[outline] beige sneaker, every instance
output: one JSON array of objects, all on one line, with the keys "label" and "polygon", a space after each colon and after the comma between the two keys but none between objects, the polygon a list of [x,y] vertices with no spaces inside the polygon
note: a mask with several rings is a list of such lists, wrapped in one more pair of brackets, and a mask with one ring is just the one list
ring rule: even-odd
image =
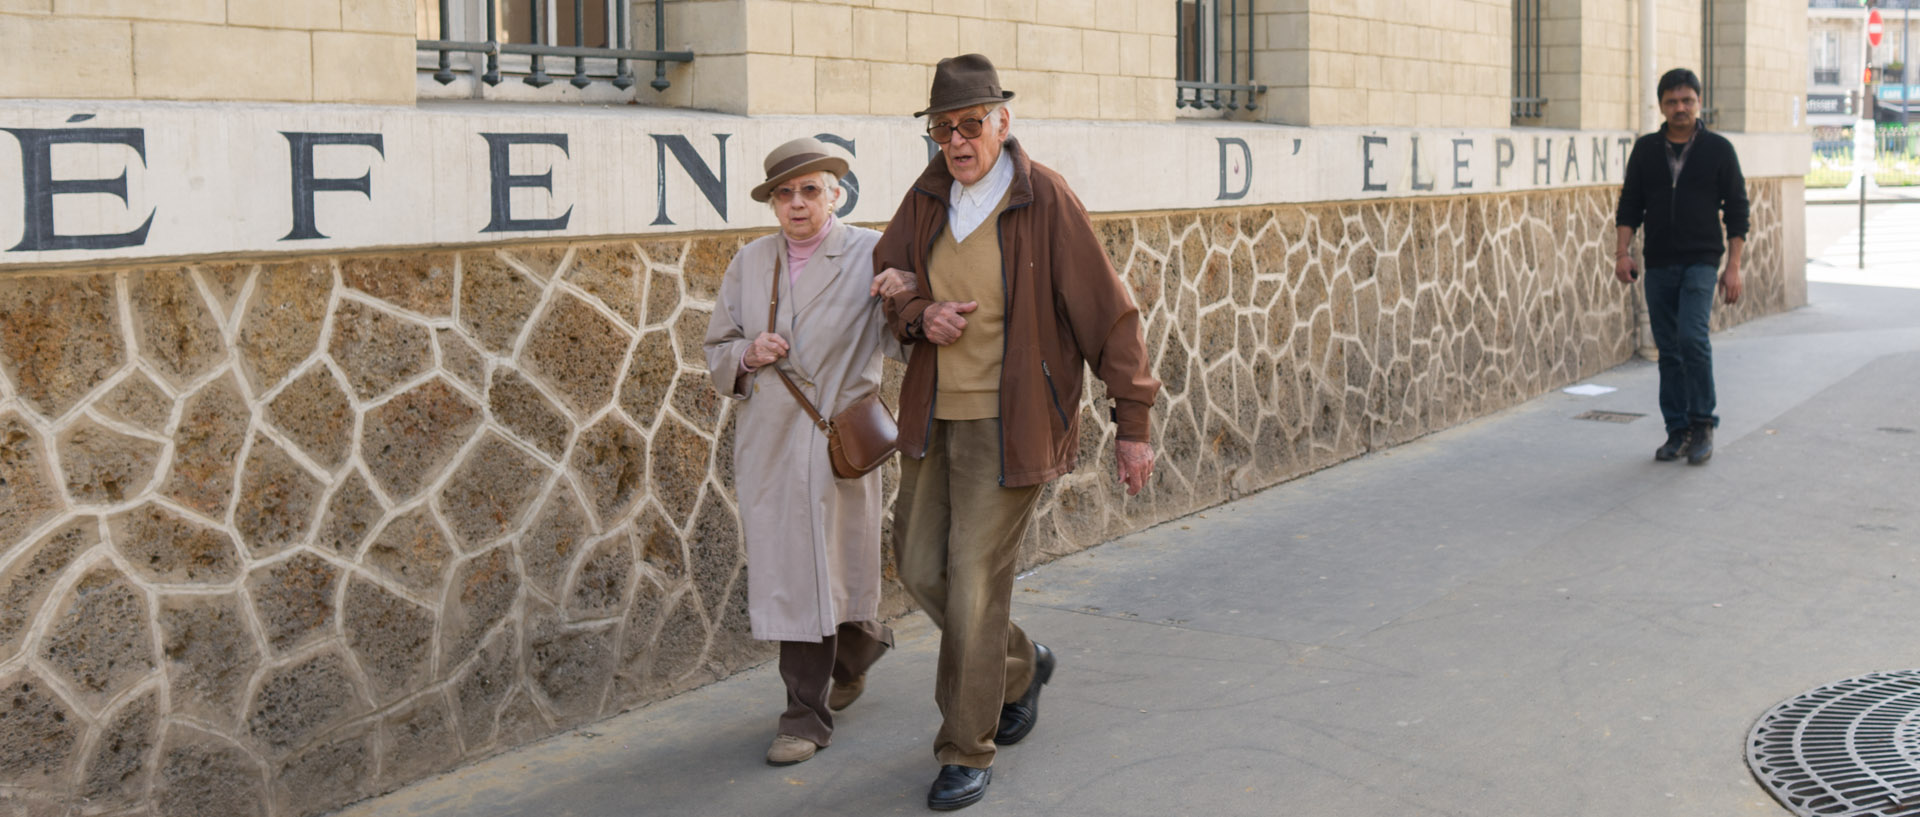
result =
[{"label": "beige sneaker", "polygon": [[819,747],[811,741],[803,738],[783,734],[776,737],[769,748],[766,758],[768,764],[775,766],[793,765],[807,760],[813,756]]},{"label": "beige sneaker", "polygon": [[842,710],[849,706],[859,698],[864,690],[865,677],[862,675],[849,682],[843,683],[836,681],[831,689],[828,700],[828,704],[831,710],[836,711]]}]

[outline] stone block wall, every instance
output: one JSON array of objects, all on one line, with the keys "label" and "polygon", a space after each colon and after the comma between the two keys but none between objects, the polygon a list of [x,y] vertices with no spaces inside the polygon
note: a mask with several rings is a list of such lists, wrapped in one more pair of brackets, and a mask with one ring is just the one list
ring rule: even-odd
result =
[{"label": "stone block wall", "polygon": [[[1169,121],[1174,115],[1175,17],[1166,0],[761,0],[679,0],[664,7],[671,40],[696,44],[697,62],[668,69],[672,85],[658,103],[746,114],[844,114],[905,116],[924,107],[934,65],[941,57],[982,52],[994,61],[1005,87],[1017,90],[1016,108],[1022,117],[1103,120]],[[650,37],[653,2],[635,2],[634,17]]]},{"label": "stone block wall", "polygon": [[[726,233],[641,240],[8,274],[0,288],[0,688],[0,777],[13,814],[310,815],[726,675],[772,655],[747,635],[744,559],[732,486],[731,405],[709,390],[699,345],[724,266],[750,234]],[[1082,408],[1082,468],[1049,487],[1022,559],[1032,564],[1507,406],[1613,366],[1632,354],[1633,291],[1609,278],[1613,191],[1590,188],[1506,195],[1101,216],[1097,228],[1144,313],[1154,369],[1167,385],[1151,425],[1163,458],[1148,492],[1128,499],[1112,486],[1111,438],[1096,385]],[[1748,298],[1717,318],[1722,325],[1793,306],[1778,180],[1755,181]]]},{"label": "stone block wall", "polygon": [[1509,124],[1512,17],[1509,2],[1489,0],[1424,0],[1420,2],[1352,3],[1323,0],[1272,0],[1252,4],[1254,67],[1256,79],[1270,86],[1260,112],[1262,120],[1307,125],[1418,125],[1430,127],[1504,127]]},{"label": "stone block wall", "polygon": [[[1716,16],[1716,66],[1710,103],[1721,113],[1717,125],[1723,130],[1783,132],[1802,129],[1807,72],[1808,50],[1798,45],[1807,42],[1808,18],[1803,5],[1785,0],[1746,2],[1714,0]],[[1898,27],[1888,26],[1891,35],[1897,36]]]},{"label": "stone block wall", "polygon": [[1579,0],[1544,0],[1543,5],[1543,93],[1549,99],[1539,123],[1548,127],[1638,130],[1640,126],[1637,103],[1640,97],[1638,74],[1638,5],[1633,3],[1584,3]]},{"label": "stone block wall", "polygon": [[0,53],[8,54],[11,70],[0,72],[0,98],[140,99],[410,104],[415,100],[413,0],[8,0],[0,3]]}]

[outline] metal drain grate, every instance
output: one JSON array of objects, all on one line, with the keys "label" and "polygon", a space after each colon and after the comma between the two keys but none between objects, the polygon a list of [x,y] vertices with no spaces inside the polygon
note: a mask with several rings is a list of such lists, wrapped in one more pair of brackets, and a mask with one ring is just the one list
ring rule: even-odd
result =
[{"label": "metal drain grate", "polygon": [[1631,423],[1645,414],[1613,411],[1591,410],[1573,417],[1577,420],[1586,420],[1615,423]]},{"label": "metal drain grate", "polygon": [[1825,685],[1778,704],[1759,719],[1748,739],[1748,762],[1753,773],[1780,802],[1797,815],[1846,815],[1862,817],[1920,816],[1920,669],[1870,674]]}]

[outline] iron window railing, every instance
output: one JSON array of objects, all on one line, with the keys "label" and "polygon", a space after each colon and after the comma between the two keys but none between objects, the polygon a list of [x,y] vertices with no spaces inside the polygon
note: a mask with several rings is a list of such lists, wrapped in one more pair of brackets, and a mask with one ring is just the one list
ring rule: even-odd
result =
[{"label": "iron window railing", "polygon": [[1547,101],[1542,92],[1542,49],[1541,0],[1512,0],[1513,18],[1513,56],[1511,114],[1512,120],[1535,119],[1541,117]]},{"label": "iron window railing", "polygon": [[[1267,91],[1267,86],[1253,82],[1251,66],[1252,42],[1252,0],[1247,0],[1244,11],[1240,0],[1176,0],[1176,107],[1198,109],[1257,110],[1257,96]],[[1246,82],[1241,81],[1242,60],[1246,62]],[[1241,33],[1243,17],[1246,23],[1244,39]]]},{"label": "iron window railing", "polygon": [[[502,55],[517,55],[526,57],[524,83],[537,88],[552,84],[557,74],[578,89],[603,80],[624,91],[637,83],[631,62],[653,62],[655,71],[650,86],[659,92],[671,86],[666,76],[667,63],[694,61],[692,51],[665,51],[666,33],[664,0],[653,0],[654,49],[634,49],[630,7],[634,0],[416,0],[423,31],[437,31],[440,39],[419,39],[417,49],[437,59],[432,78],[443,85],[452,83],[460,72],[480,71],[480,80],[491,86],[502,82]],[[483,55],[484,65],[455,65],[454,53]],[[548,59],[558,63],[550,69]]]},{"label": "iron window railing", "polygon": [[1717,105],[1711,103],[1718,102],[1715,92],[1715,21],[1715,0],[1702,0],[1702,50],[1700,78],[1703,89],[1707,92],[1699,115],[1700,121],[1710,126],[1717,126]]}]

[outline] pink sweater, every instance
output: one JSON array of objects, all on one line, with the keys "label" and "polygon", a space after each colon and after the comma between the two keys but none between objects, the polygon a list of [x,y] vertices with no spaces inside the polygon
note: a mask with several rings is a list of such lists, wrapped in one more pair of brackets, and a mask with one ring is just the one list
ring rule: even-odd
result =
[{"label": "pink sweater", "polygon": [[836,218],[830,214],[827,222],[809,239],[799,241],[789,238],[786,242],[788,254],[790,284],[795,283],[813,254],[823,242],[825,238],[836,226]]}]

